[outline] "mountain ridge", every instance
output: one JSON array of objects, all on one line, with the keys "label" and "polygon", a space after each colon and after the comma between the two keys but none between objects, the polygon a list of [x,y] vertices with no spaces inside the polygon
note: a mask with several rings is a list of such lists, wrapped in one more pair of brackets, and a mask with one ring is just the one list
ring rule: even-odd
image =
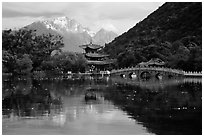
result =
[{"label": "mountain ridge", "polygon": [[166,62],[167,66],[169,67],[186,70],[197,71],[202,71],[202,2],[167,2],[160,7],[149,15],[143,20],[138,23],[133,27],[128,30],[128,31],[117,37],[111,42],[105,45],[104,50],[109,55],[113,58],[117,58],[118,67],[125,67],[134,66],[141,62],[145,62],[153,58],[159,58]]},{"label": "mountain ridge", "polygon": [[104,46],[106,42],[107,43],[113,40],[117,35],[117,34],[111,31],[108,31],[103,28],[101,28],[98,32],[94,32],[88,28],[83,26],[75,20],[73,19],[71,19],[65,16],[62,17],[52,18],[45,20],[38,21],[26,26],[25,28],[33,30],[36,30],[36,33],[39,35],[46,34],[50,33],[54,35],[60,35],[64,38],[63,39],[65,45],[63,49],[63,50],[68,51],[79,52],[83,52],[82,49],[79,48],[79,45],[86,44],[90,43],[92,41],[96,44],[98,44]]}]

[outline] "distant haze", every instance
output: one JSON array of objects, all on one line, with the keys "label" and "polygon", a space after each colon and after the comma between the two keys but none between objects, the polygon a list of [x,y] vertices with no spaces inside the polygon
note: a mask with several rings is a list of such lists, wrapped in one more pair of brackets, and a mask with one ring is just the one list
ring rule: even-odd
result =
[{"label": "distant haze", "polygon": [[81,2],[66,2],[68,3],[62,2],[33,2],[35,3],[27,2],[3,2],[2,7],[2,29],[16,28],[20,28],[32,23],[36,21],[43,20],[56,17],[65,16],[74,19],[79,22],[84,26],[87,27],[96,32],[103,28],[110,31],[113,31],[119,35],[127,31],[137,23],[147,17],[150,13],[154,11],[164,3],[158,2],[146,2],[142,3],[136,2]]}]

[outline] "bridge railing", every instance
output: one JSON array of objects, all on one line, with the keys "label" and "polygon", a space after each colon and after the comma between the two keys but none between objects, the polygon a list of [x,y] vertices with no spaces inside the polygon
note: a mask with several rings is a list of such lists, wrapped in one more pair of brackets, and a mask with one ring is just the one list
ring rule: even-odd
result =
[{"label": "bridge railing", "polygon": [[134,67],[122,68],[115,70],[117,69],[113,69],[111,72],[111,74],[117,73],[130,71],[143,70],[157,71],[168,72],[178,74],[185,75],[189,74],[190,76],[190,74],[194,75],[199,74],[199,75],[203,72],[186,72],[182,70],[175,69],[163,67],[140,67],[136,66]]},{"label": "bridge railing", "polygon": [[189,71],[184,71],[184,75],[187,76],[202,76],[202,70],[201,72],[193,71],[195,72]]}]

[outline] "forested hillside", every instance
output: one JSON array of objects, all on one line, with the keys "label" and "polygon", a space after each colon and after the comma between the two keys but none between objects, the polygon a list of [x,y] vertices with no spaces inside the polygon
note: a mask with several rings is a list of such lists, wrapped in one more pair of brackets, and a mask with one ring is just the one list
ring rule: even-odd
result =
[{"label": "forested hillside", "polygon": [[[179,69],[194,71],[202,71],[202,2],[196,2],[194,3],[190,2],[186,3],[182,2],[177,2],[173,3],[170,3],[166,3],[152,13],[147,17],[125,33],[118,37],[110,43],[105,45],[104,51],[109,54],[113,58],[117,58],[117,67],[123,67],[134,66],[138,63],[149,60],[152,58],[159,58],[166,62],[166,66]],[[133,15],[137,17],[137,14]]]}]

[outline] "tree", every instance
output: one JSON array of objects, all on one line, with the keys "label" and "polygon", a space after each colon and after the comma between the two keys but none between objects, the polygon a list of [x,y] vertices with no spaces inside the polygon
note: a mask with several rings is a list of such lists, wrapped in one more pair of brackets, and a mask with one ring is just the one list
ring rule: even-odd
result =
[{"label": "tree", "polygon": [[18,74],[24,74],[22,75],[30,74],[30,73],[32,69],[32,61],[29,56],[28,54],[24,54],[22,58],[16,60],[16,68],[13,70]]},{"label": "tree", "polygon": [[2,63],[4,70],[3,68],[3,72],[8,73],[12,73],[16,67],[16,63],[17,57],[16,55],[13,55],[7,51],[3,50],[2,51]]},{"label": "tree", "polygon": [[61,36],[55,36],[50,34],[46,35],[36,35],[35,31],[31,30],[23,29],[19,29],[21,30],[14,31],[10,30],[6,30],[2,32],[2,47],[3,51],[7,54],[3,57],[6,57],[8,54],[10,59],[6,63],[4,62],[8,69],[11,73],[13,68],[12,65],[16,64],[17,59],[19,59],[23,58],[24,54],[27,54],[32,61],[33,65],[31,66],[33,67],[32,71],[39,67],[44,60],[48,60],[50,57],[52,51],[55,50],[61,50],[61,49],[64,45]]},{"label": "tree", "polygon": [[120,68],[123,67],[121,68],[126,67],[135,66],[136,64],[136,59],[134,55],[134,52],[132,51],[125,51],[121,53],[118,55],[117,61],[119,65]]},{"label": "tree", "polygon": [[81,72],[85,72],[86,63],[86,59],[84,58],[83,54],[79,54],[71,52],[63,52],[60,54],[52,56],[49,60],[45,61],[42,62],[42,69],[45,70],[49,70],[61,72],[67,73],[69,71],[76,72],[74,73]]}]

